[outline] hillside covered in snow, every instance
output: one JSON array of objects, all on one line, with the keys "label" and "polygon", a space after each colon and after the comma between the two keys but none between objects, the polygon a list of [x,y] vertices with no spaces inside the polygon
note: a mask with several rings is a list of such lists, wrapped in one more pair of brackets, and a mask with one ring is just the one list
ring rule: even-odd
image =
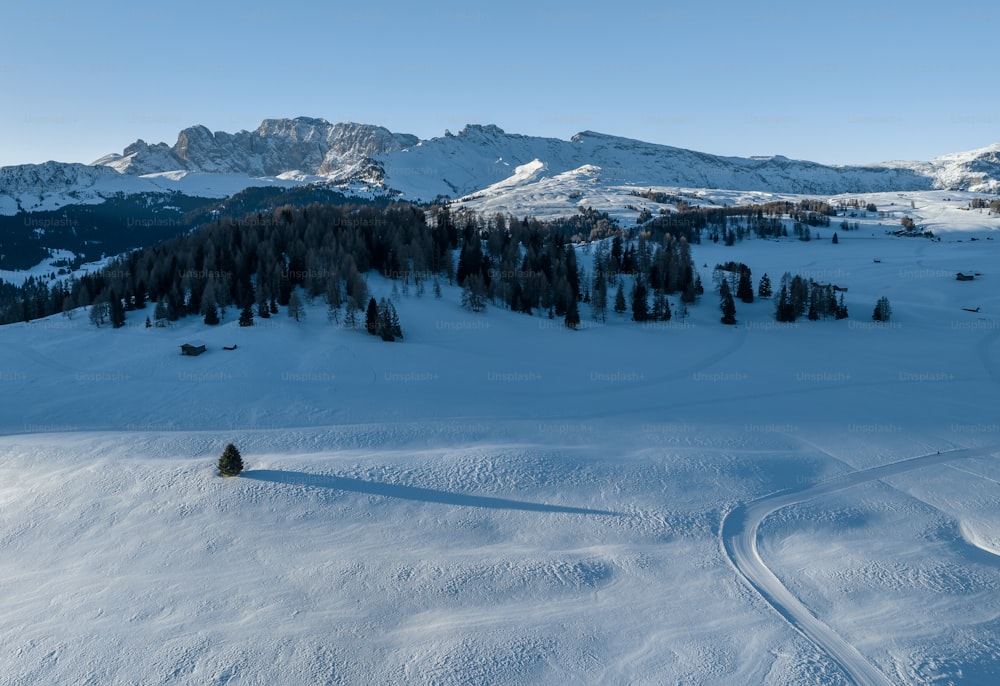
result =
[{"label": "hillside covered in snow", "polygon": [[[663,683],[763,684],[934,683],[989,685],[1000,679],[1000,478],[995,397],[1000,377],[1000,295],[992,282],[1000,248],[995,217],[964,209],[941,192],[879,198],[880,210],[921,213],[921,222],[960,225],[934,240],[886,235],[873,215],[838,240],[759,239],[694,245],[693,258],[708,290],[685,318],[640,325],[624,312],[596,322],[584,304],[580,328],[492,306],[477,315],[462,307],[460,288],[443,284],[441,297],[367,273],[371,295],[396,301],[405,338],[392,344],[330,319],[320,296],[295,320],[286,310],[242,328],[232,307],[215,327],[192,315],[163,327],[144,327],[142,311],[130,312],[124,328],[94,327],[84,310],[0,328],[0,596],[0,672],[5,683],[323,684],[384,683],[446,684]],[[751,265],[756,279],[790,270],[843,287],[850,319],[777,323],[770,298],[737,304],[737,326],[720,325],[711,267],[731,259]],[[214,465],[228,441],[240,447],[247,468],[239,478],[218,477]],[[892,320],[872,322],[872,306],[881,295],[893,301]],[[179,355],[189,341],[206,344],[200,357]],[[595,248],[580,245],[576,259],[587,266]],[[974,281],[956,281],[958,271],[979,272]]]}]

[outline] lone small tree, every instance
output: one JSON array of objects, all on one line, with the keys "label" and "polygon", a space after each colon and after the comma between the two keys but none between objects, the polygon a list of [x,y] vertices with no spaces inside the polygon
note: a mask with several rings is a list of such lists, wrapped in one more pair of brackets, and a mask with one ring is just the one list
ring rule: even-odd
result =
[{"label": "lone small tree", "polygon": [[226,447],[218,462],[218,468],[221,476],[226,477],[239,475],[243,469],[243,462],[240,454],[237,448],[230,442]]},{"label": "lone small tree", "polygon": [[758,296],[762,298],[768,298],[772,297],[772,287],[770,279],[768,275],[764,273],[759,281],[758,288]]},{"label": "lone small tree", "polygon": [[873,320],[877,321],[886,322],[891,319],[892,310],[888,298],[884,296],[878,300],[873,312]]}]

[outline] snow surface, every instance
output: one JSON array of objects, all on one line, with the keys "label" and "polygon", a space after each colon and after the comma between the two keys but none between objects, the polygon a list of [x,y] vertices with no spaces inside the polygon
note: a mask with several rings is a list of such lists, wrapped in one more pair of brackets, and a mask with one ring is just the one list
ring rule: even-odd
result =
[{"label": "snow surface", "polygon": [[[810,242],[761,240],[693,246],[694,259],[709,290],[687,320],[644,327],[612,314],[605,325],[587,319],[576,333],[551,320],[492,309],[479,316],[461,310],[458,289],[445,285],[443,299],[402,293],[396,301],[406,339],[392,344],[331,324],[317,301],[298,324],[283,314],[241,329],[231,309],[216,328],[190,318],[168,328],[144,328],[144,312],[130,313],[126,329],[94,329],[84,312],[0,328],[0,673],[4,684],[609,683],[827,684],[872,682],[994,684],[1000,680],[1000,429],[995,402],[1000,376],[1000,292],[996,287],[997,219],[927,193],[880,199],[886,210],[957,222],[939,241],[885,236],[899,216],[866,219],[861,230]],[[847,287],[848,320],[775,324],[769,302],[737,303],[739,326],[724,328],[710,283],[714,263],[740,260],[776,281],[785,270]],[[747,580],[724,525],[763,502],[748,543],[772,578],[763,597]],[[218,478],[213,465],[229,440],[241,449],[248,470],[239,478]],[[823,627],[821,638],[802,629],[802,616],[768,603],[781,588]],[[871,322],[873,303],[884,294],[893,304],[892,322]],[[181,357],[178,345],[199,338],[209,347],[200,357]],[[372,275],[374,294],[389,296],[392,284]],[[907,471],[892,466],[926,454],[926,463]],[[980,271],[974,282],[955,281],[957,270]]]}]

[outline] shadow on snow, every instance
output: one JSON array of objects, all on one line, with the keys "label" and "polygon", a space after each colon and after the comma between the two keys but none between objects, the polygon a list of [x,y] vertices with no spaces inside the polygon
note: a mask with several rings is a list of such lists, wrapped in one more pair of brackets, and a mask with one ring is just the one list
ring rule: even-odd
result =
[{"label": "shadow on snow", "polygon": [[394,498],[459,506],[555,513],[620,516],[617,512],[529,502],[500,498],[457,493],[433,489],[363,480],[354,478],[281,470],[258,469],[242,472],[241,477],[261,481],[368,494]]}]

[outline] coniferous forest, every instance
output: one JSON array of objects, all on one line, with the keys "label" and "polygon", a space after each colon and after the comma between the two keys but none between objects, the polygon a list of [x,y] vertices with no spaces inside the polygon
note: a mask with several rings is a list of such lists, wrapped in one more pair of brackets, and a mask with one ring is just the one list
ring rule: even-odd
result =
[{"label": "coniferous forest", "polygon": [[[670,320],[672,312],[667,296],[676,295],[683,315],[704,291],[691,257],[691,244],[707,239],[731,244],[744,238],[788,235],[784,222],[828,226],[832,208],[818,201],[704,209],[681,205],[677,212],[648,218],[640,226],[624,229],[605,213],[585,208],[573,216],[549,222],[499,215],[487,217],[437,204],[428,208],[407,203],[358,204],[341,201],[275,205],[234,216],[254,199],[244,204],[231,206],[193,231],[122,255],[98,272],[56,281],[30,278],[22,287],[0,282],[0,323],[26,321],[87,306],[92,324],[122,327],[133,311],[144,311],[137,323],[162,326],[183,317],[196,316],[213,326],[228,307],[237,310],[241,327],[285,310],[297,321],[305,315],[302,299],[326,301],[330,320],[391,340],[402,339],[403,329],[391,300],[376,301],[369,292],[365,274],[374,270],[421,295],[430,287],[439,296],[442,282],[462,286],[462,305],[476,313],[492,307],[561,319],[569,329],[579,327],[582,304],[596,321],[606,321],[609,298],[616,313],[630,311],[635,322]],[[847,317],[842,297],[832,285],[812,284],[786,274],[774,292],[776,320],[789,322],[808,313],[810,319]],[[725,323],[736,323],[733,298],[749,304],[754,301],[754,287],[749,266],[733,262],[717,266],[713,276],[722,297]],[[756,295],[771,298],[771,281],[763,274]],[[578,244],[587,242],[588,265],[577,264]],[[719,287],[726,280],[728,296]]]},{"label": "coniferous forest", "polygon": [[[591,276],[576,262],[576,252],[568,237],[597,230],[615,234],[610,250],[598,250],[595,282],[616,284],[622,274],[635,274],[655,292],[670,293],[692,289],[694,271],[686,241],[663,234],[657,241],[642,236],[634,246],[605,214],[593,212],[551,223],[500,216],[486,218],[470,213],[453,214],[446,206],[426,209],[401,202],[387,207],[321,204],[302,207],[284,206],[235,218],[221,218],[193,232],[121,256],[99,272],[52,283],[30,278],[22,287],[2,284],[0,322],[26,321],[84,306],[90,307],[94,325],[122,326],[131,311],[154,309],[142,315],[160,324],[186,316],[202,316],[208,324],[218,323],[219,310],[232,307],[240,311],[242,325],[251,325],[254,317],[268,317],[285,307],[296,318],[301,311],[297,288],[308,298],[324,297],[334,318],[360,322],[371,301],[364,275],[371,269],[421,292],[440,279],[463,286],[463,300],[471,310],[482,310],[489,304],[529,314],[542,313],[566,318],[569,325],[579,321],[578,303],[591,300]],[[398,325],[378,328],[382,336],[400,329]],[[383,306],[381,317],[392,320],[396,313]],[[594,287],[605,298],[606,284]]]}]

